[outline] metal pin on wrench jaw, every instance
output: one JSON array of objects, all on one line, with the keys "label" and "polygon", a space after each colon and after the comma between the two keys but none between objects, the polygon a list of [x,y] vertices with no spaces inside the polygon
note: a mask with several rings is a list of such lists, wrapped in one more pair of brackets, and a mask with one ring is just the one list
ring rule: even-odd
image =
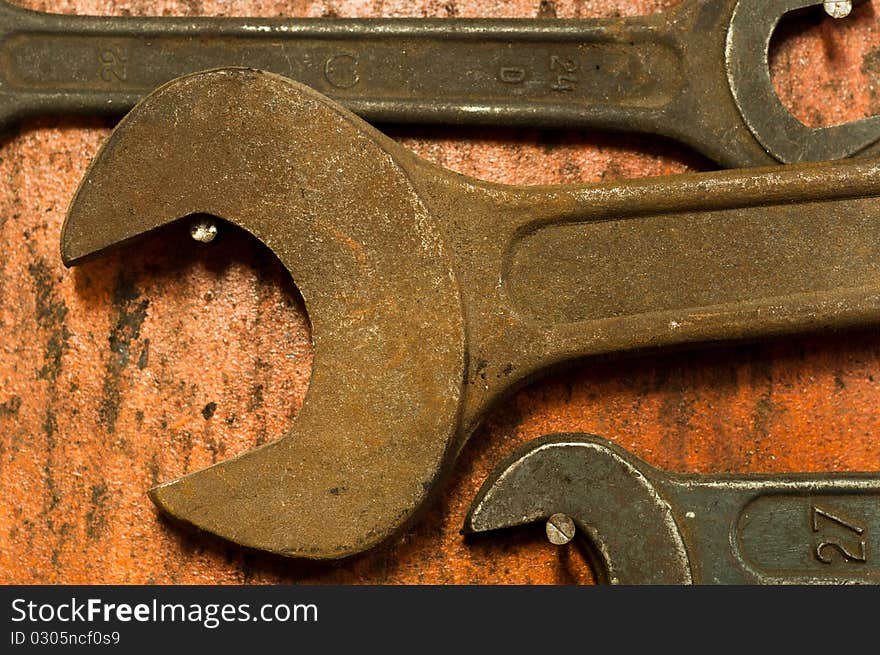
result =
[{"label": "metal pin on wrench jaw", "polygon": [[465,521],[463,532],[470,534],[550,520],[554,516],[562,515],[572,521],[579,533],[587,536],[597,565],[595,574],[600,581],[612,584],[625,583],[688,584],[693,581],[686,548],[670,508],[651,483],[629,459],[618,456],[603,442],[580,442],[564,437],[554,437],[531,445],[497,467],[486,481],[472,504]]},{"label": "metal pin on wrench jaw", "polygon": [[834,18],[845,18],[852,12],[852,0],[824,0],[824,9],[828,15]]},{"label": "metal pin on wrench jaw", "polygon": [[657,469],[610,442],[592,435],[565,434],[544,437],[521,447],[491,473],[474,500],[465,521],[463,533],[481,533],[546,520],[558,523],[567,517],[584,537],[600,581],[614,584],[828,584],[861,583],[880,584],[880,473],[711,476],[672,474]]},{"label": "metal pin on wrench jaw", "polygon": [[[61,237],[62,259],[70,266],[186,217],[213,215],[242,227],[276,253],[301,291],[311,322],[315,357],[309,390],[289,434],[275,442],[156,488],[151,496],[167,514],[244,545],[291,556],[326,559],[356,554],[407,528],[450,469],[458,452],[496,402],[515,387],[567,362],[597,354],[873,323],[880,319],[880,174],[880,161],[853,161],[638,180],[617,184],[549,187],[512,187],[466,178],[423,161],[328,98],[287,78],[246,69],[226,69],[185,76],[155,91],[119,124],[92,164],[70,206]],[[194,235],[206,240],[212,224],[198,224]]]}]

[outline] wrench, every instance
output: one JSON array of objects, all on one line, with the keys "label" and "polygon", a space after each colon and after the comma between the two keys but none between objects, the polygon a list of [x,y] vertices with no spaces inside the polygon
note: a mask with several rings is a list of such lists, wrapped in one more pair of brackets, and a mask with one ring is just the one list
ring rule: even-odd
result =
[{"label": "wrench", "polygon": [[[247,546],[298,557],[337,558],[360,552],[406,527],[448,471],[463,444],[498,398],[548,369],[587,355],[871,323],[880,317],[880,160],[861,160],[637,180],[618,184],[512,187],[470,179],[423,161],[331,100],[291,79],[248,69],[224,69],[185,76],[152,93],[119,124],[93,162],[69,208],[61,236],[62,261],[69,267],[183,218],[201,214],[192,235],[205,241],[204,214],[234,222],[270,248],[293,276],[311,318],[314,358],[310,388],[290,433],[278,441],[151,490],[152,499],[170,515]],[[165,231],[170,248],[181,246]]]},{"label": "wrench", "polygon": [[249,66],[287,75],[328,94],[366,119],[383,122],[419,122],[603,129],[656,133],[679,140],[726,167],[827,160],[880,152],[880,117],[827,128],[806,128],[783,107],[771,85],[767,58],[771,35],[784,13],[822,3],[815,0],[687,0],[673,10],[648,17],[602,20],[484,20],[147,18],[66,16],[31,12],[0,1],[0,126],[33,114],[62,113],[121,114],[152,89],[184,73],[225,66]]},{"label": "wrench", "polygon": [[549,539],[561,545],[582,533],[599,582],[614,584],[832,584],[863,583],[880,584],[880,473],[741,475],[702,475],[669,473],[653,467],[605,439],[588,434],[565,434],[542,437],[521,447],[491,473],[473,501],[462,532],[479,533],[546,520]]}]

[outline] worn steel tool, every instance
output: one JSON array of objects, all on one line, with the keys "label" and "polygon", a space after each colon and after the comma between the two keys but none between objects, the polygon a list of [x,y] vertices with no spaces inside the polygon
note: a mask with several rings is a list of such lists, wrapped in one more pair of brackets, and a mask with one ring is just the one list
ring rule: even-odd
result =
[{"label": "worn steel tool", "polygon": [[[835,159],[878,151],[880,119],[873,118],[830,128],[807,129],[782,106],[771,84],[767,58],[771,35],[784,13],[823,3],[816,0],[687,0],[671,11],[649,17],[609,20],[484,20],[147,18],[66,16],[29,12],[0,1],[0,124],[34,113],[121,113],[159,85],[187,72],[225,66],[249,66],[287,75],[328,94],[362,116],[374,121],[467,123],[576,128],[583,127],[657,133],[683,142],[727,167]],[[830,14],[844,15],[831,7],[850,3],[824,3]]]},{"label": "worn steel tool", "polygon": [[561,546],[582,533],[599,581],[614,584],[828,584],[865,583],[880,584],[880,473],[743,475],[716,475],[673,474],[654,468],[627,451],[599,437],[582,434],[563,434],[540,438],[521,447],[491,473],[475,499],[465,520],[464,533],[479,533],[546,520],[548,539]]},{"label": "worn steel tool", "polygon": [[[290,433],[279,441],[154,489],[151,497],[169,514],[244,545],[289,555],[331,559],[360,552],[396,532],[412,519],[491,406],[501,395],[552,366],[599,353],[862,324],[880,319],[880,160],[856,160],[580,186],[514,187],[483,182],[449,172],[416,157],[331,100],[289,79],[252,70],[230,69],[186,76],[152,93],[120,123],[91,166],[70,207],[62,232],[61,257],[70,266],[184,217],[209,214],[241,226],[274,251],[299,286],[311,319],[314,359],[310,388]],[[200,217],[194,237],[207,241],[214,227]]]}]

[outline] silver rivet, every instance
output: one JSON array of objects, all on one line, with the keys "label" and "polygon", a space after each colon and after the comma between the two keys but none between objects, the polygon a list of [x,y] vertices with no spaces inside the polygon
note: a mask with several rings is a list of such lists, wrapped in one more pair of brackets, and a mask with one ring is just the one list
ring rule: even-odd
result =
[{"label": "silver rivet", "polygon": [[215,220],[209,217],[199,217],[194,219],[191,225],[190,230],[191,237],[196,241],[202,243],[211,243],[218,234],[218,228]]},{"label": "silver rivet", "polygon": [[552,544],[560,546],[569,543],[574,537],[576,530],[573,520],[567,515],[563,513],[555,513],[546,521],[546,534],[548,539]]},{"label": "silver rivet", "polygon": [[826,0],[824,3],[824,8],[827,14],[832,17],[837,19],[846,17],[852,12],[852,4],[851,0]]}]

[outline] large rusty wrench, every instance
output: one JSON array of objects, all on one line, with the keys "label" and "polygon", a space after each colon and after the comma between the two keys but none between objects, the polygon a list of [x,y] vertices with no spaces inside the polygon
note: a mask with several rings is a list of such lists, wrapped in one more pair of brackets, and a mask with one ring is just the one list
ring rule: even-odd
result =
[{"label": "large rusty wrench", "polygon": [[464,533],[480,533],[547,520],[548,538],[561,545],[582,534],[599,582],[616,584],[811,584],[880,583],[880,473],[806,473],[763,475],[702,475],[669,473],[655,468],[615,444],[589,434],[562,434],[543,437],[522,446],[492,471],[473,502],[464,525]]},{"label": "large rusty wrench", "polygon": [[370,121],[432,122],[609,129],[660,134],[684,142],[727,168],[843,158],[878,150],[880,119],[874,118],[825,129],[806,128],[782,106],[769,79],[768,48],[776,25],[786,13],[806,7],[819,11],[821,0],[686,0],[666,13],[626,19],[565,20],[413,19],[166,18],[66,16],[27,11],[0,0],[0,126],[28,115],[65,112],[119,114],[162,83],[189,72],[225,66],[250,66],[289,76],[322,91]]},{"label": "large rusty wrench", "polygon": [[862,160],[661,178],[586,186],[510,187],[463,177],[421,160],[331,100],[289,79],[244,68],[188,75],[153,92],[120,123],[94,161],[71,204],[61,237],[62,260],[70,266],[189,215],[207,213],[237,224],[269,247],[293,275],[310,315],[315,356],[309,392],[290,432],[278,441],[154,489],[152,499],[172,516],[247,546],[298,557],[339,559],[387,539],[410,521],[449,468],[464,443],[498,397],[552,366],[594,354],[869,323],[880,317],[880,161]]}]

